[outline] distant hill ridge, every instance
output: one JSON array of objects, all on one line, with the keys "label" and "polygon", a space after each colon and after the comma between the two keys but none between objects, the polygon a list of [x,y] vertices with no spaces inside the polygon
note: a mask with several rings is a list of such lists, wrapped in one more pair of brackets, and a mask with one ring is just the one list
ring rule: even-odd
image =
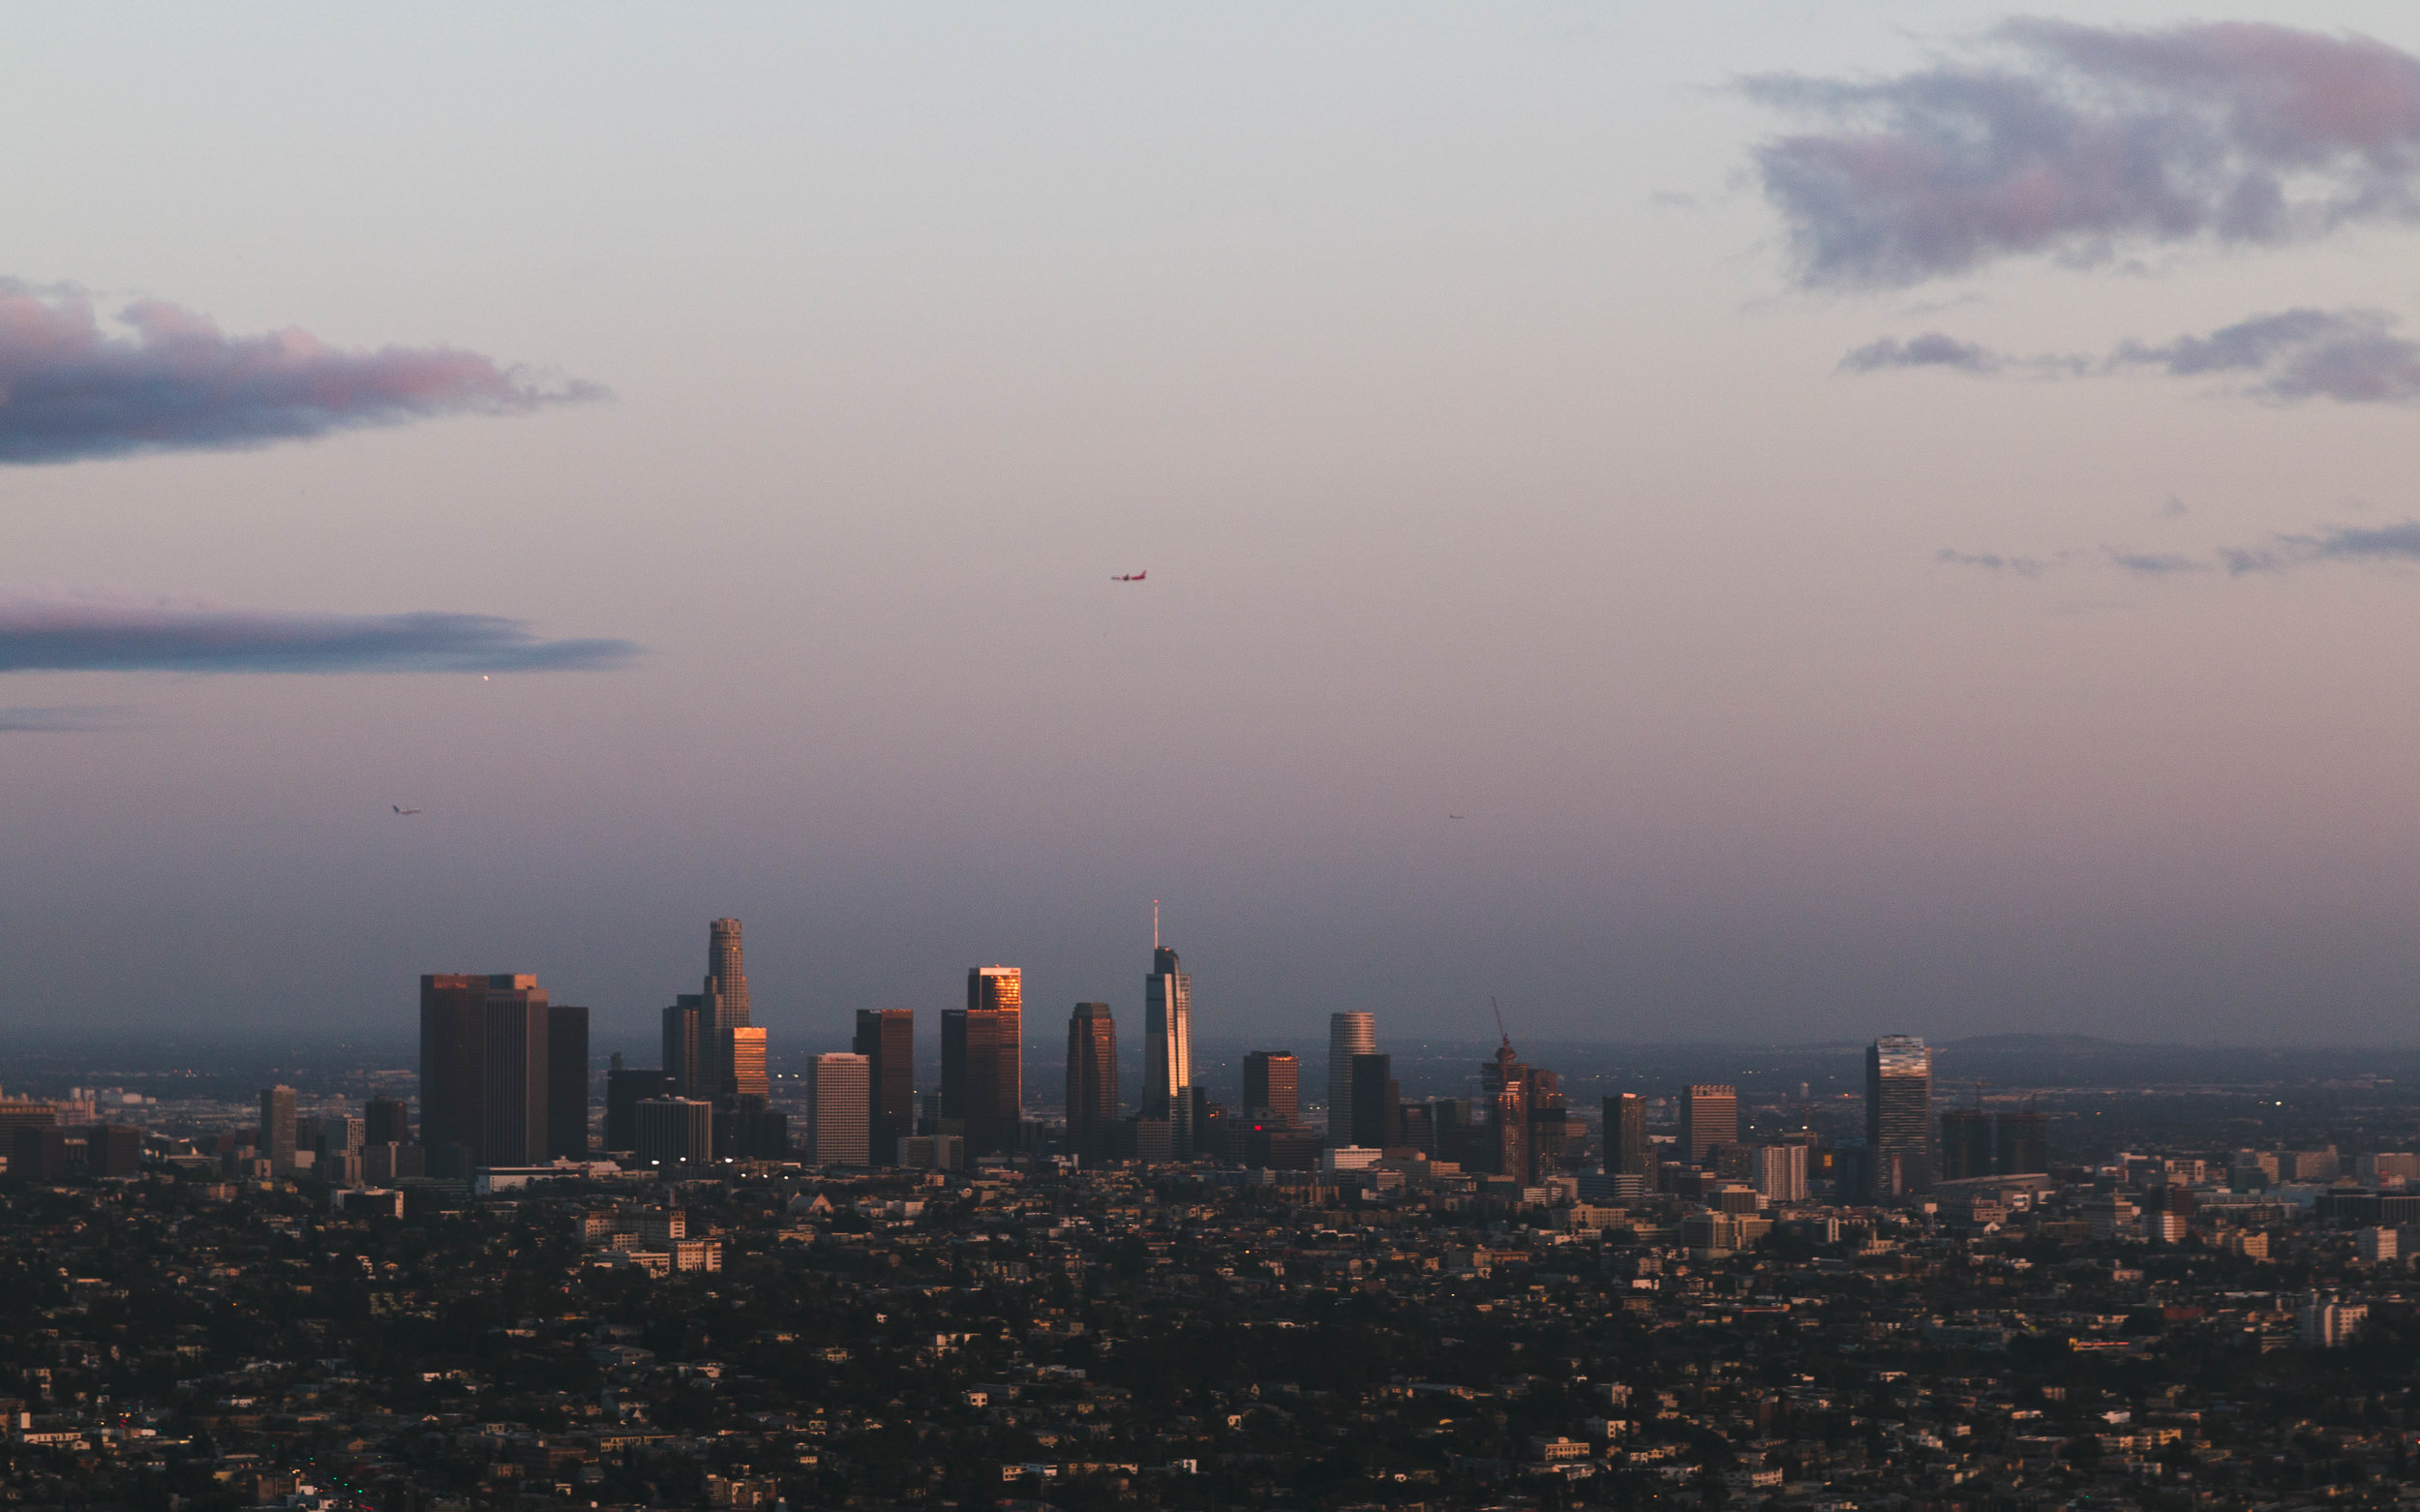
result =
[{"label": "distant hill ridge", "polygon": [[1938,1048],[1956,1050],[1983,1050],[2075,1051],[2155,1047],[2078,1034],[2042,1033],[2002,1033],[1970,1037],[1942,1043]]}]

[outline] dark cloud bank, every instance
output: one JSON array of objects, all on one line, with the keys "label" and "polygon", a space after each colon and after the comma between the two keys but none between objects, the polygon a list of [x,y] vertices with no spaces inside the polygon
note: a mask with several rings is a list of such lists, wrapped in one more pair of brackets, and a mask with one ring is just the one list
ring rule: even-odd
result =
[{"label": "dark cloud bank", "polygon": [[1800,282],[1813,287],[1897,287],[1966,271],[2011,255],[2042,254],[2084,265],[2111,260],[2125,248],[2192,242],[2281,244],[2318,236],[2344,225],[2420,219],[2420,60],[2369,38],[2231,21],[2141,31],[2018,19],[1993,33],[1996,61],[1944,63],[1894,77],[1854,81],[1787,76],[1753,78],[1742,86],[1753,98],[1820,122],[1820,129],[1769,140],[1755,154],[1765,191],[1784,217]]},{"label": "dark cloud bank", "polygon": [[161,301],[137,301],[119,313],[122,336],[106,330],[86,296],[0,279],[0,464],[43,464],[170,450],[242,448],[450,413],[515,413],[553,404],[603,397],[590,383],[547,386],[477,353],[449,348],[337,349],[299,330],[229,337],[205,317]]},{"label": "dark cloud bank", "polygon": [[2094,376],[2146,370],[2182,378],[2227,376],[2247,378],[2242,393],[2282,404],[2318,398],[2346,403],[2408,404],[2420,402],[2420,344],[2395,333],[2396,318],[2381,312],[2365,310],[2326,311],[2308,308],[2256,316],[2200,336],[2182,336],[2159,345],[2128,341],[2099,358],[2072,355],[2022,355],[2001,352],[1935,331],[1903,342],[1889,336],[1848,353],[1838,366],[1854,375],[1895,369],[1937,368],[1981,375],[2014,373],[2047,378]]},{"label": "dark cloud bank", "polygon": [[219,673],[478,673],[584,670],[617,666],[637,653],[632,642],[599,639],[540,640],[521,621],[493,616],[435,613],[361,616],[68,601],[0,603],[0,672],[65,671]]}]

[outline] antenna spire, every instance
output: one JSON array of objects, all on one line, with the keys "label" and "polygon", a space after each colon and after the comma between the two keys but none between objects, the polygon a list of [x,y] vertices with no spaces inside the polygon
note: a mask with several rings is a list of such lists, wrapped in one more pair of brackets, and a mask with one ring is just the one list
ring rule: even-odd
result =
[{"label": "antenna spire", "polygon": [[1160,902],[1156,897],[1153,901],[1153,923],[1154,947],[1155,953],[1160,947],[1161,934],[1160,918]]}]

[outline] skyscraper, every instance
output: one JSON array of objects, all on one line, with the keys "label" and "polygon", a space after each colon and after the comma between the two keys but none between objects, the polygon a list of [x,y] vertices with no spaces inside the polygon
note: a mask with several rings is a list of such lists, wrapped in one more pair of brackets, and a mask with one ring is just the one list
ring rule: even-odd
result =
[{"label": "skyscraper", "polygon": [[662,1068],[675,1082],[680,1098],[699,1098],[711,1090],[704,1034],[706,1012],[702,994],[681,994],[662,1013]]},{"label": "skyscraper", "polygon": [[1395,1142],[1395,1128],[1399,1092],[1391,1074],[1391,1057],[1382,1053],[1353,1055],[1349,1064],[1350,1144],[1382,1150]]},{"label": "skyscraper", "polygon": [[1241,1107],[1246,1120],[1272,1121],[1290,1127],[1299,1122],[1299,1068],[1295,1055],[1286,1051],[1252,1051],[1244,1059]]},{"label": "skyscraper", "polygon": [[1480,1168],[1527,1184],[1536,1177],[1530,1123],[1532,1088],[1529,1069],[1520,1061],[1507,1037],[1503,1037],[1494,1059],[1481,1065],[1486,1119],[1483,1141],[1474,1150],[1481,1160]]},{"label": "skyscraper", "polygon": [[965,1131],[968,1076],[968,1011],[964,1009],[945,1009],[941,1014],[941,1075],[937,1118],[939,1122],[952,1127],[937,1129],[935,1133],[963,1134]]},{"label": "skyscraper", "polygon": [[1366,1012],[1340,1012],[1331,1013],[1327,1072],[1327,1127],[1330,1145],[1341,1146],[1351,1143],[1351,1058],[1357,1055],[1376,1052],[1374,1015]]},{"label": "skyscraper", "polygon": [[867,1058],[869,1070],[869,1157],[874,1165],[892,1165],[898,1162],[898,1140],[915,1134],[914,1012],[908,1009],[858,1010],[852,1050]]},{"label": "skyscraper", "polygon": [[434,1173],[464,1174],[448,1168],[453,1164],[478,1164],[484,1136],[486,1043],[485,1007],[487,977],[483,974],[433,974],[420,977],[420,1142],[432,1152]]},{"label": "skyscraper", "polygon": [[550,1004],[533,975],[496,975],[488,978],[485,998],[486,1062],[484,1070],[485,1110],[479,1164],[494,1166],[525,1166],[542,1164],[547,1158],[549,1128],[548,1112]]},{"label": "skyscraper", "polygon": [[547,1157],[586,1160],[590,1149],[589,1117],[589,1009],[578,1005],[551,1005],[548,1016]]},{"label": "skyscraper", "polygon": [[969,969],[965,1030],[965,1113],[967,1148],[970,1155],[1012,1152],[1016,1148],[1021,1117],[1021,973],[1018,968],[995,965]]},{"label": "skyscraper", "polygon": [[1174,950],[1155,946],[1153,971],[1146,978],[1144,1085],[1141,1105],[1141,1117],[1169,1120],[1173,1155],[1182,1160],[1194,1155],[1192,1124],[1193,1099],[1188,1095],[1193,1084],[1191,1051],[1189,977],[1180,970]]},{"label": "skyscraper", "polygon": [[1685,1088],[1681,1100],[1680,1154],[1685,1164],[1694,1166],[1706,1166],[1714,1144],[1738,1144],[1739,1132],[1736,1087],[1726,1084],[1692,1084]]},{"label": "skyscraper", "polygon": [[1875,1196],[1890,1196],[1930,1189],[1934,1173],[1931,1153],[1931,1054],[1920,1037],[1890,1034],[1875,1041],[1867,1052],[1867,1141]]},{"label": "skyscraper", "polygon": [[706,978],[708,995],[719,999],[717,1028],[743,1027],[751,1022],[749,990],[743,965],[741,920],[723,917],[710,922],[710,967]]},{"label": "skyscraper", "polygon": [[1803,1143],[1758,1146],[1751,1156],[1751,1183],[1758,1194],[1770,1202],[1797,1202],[1805,1200],[1808,1194],[1807,1178],[1807,1148]]},{"label": "skyscraper", "polygon": [[605,1130],[605,1149],[616,1152],[635,1152],[638,1148],[638,1105],[642,1101],[679,1097],[677,1080],[667,1071],[624,1069],[618,1053],[608,1071]]},{"label": "skyscraper", "polygon": [[813,1164],[864,1166],[870,1164],[868,1147],[870,1062],[867,1056],[847,1052],[832,1052],[810,1056],[807,1079],[806,1120],[808,1127],[807,1160]]},{"label": "skyscraper", "polygon": [[1563,1169],[1568,1161],[1566,1148],[1570,1127],[1566,1103],[1560,1091],[1558,1074],[1542,1067],[1528,1067],[1528,1093],[1526,1109],[1528,1121],[1528,1179],[1534,1183]]},{"label": "skyscraper", "polygon": [[297,1134],[296,1093],[291,1087],[280,1085],[262,1091],[259,1095],[260,1134],[259,1145],[262,1156],[270,1162],[272,1170],[282,1175],[294,1170]]},{"label": "skyscraper", "polygon": [[388,1096],[378,1096],[368,1100],[364,1107],[365,1144],[401,1144],[412,1142],[408,1104],[402,1100]]},{"label": "skyscraper", "polygon": [[[700,1044],[711,1060],[706,1094],[726,1105],[740,1096],[767,1096],[763,1073],[764,1037],[760,1030],[751,1037],[741,1033],[751,1027],[749,988],[743,967],[741,920],[726,918],[711,921],[708,970],[701,994]],[[754,1081],[749,1080],[752,1054]]]},{"label": "skyscraper", "polygon": [[761,1104],[771,1096],[767,1060],[767,1032],[763,1027],[741,1026],[724,1031],[725,1095],[722,1102],[732,1104],[750,1098]]},{"label": "skyscraper", "polygon": [[1998,1117],[1995,1143],[1995,1172],[2000,1175],[2040,1174],[2047,1171],[2047,1148],[2045,1120],[2042,1113],[2029,1106],[2023,1110],[2002,1112]]},{"label": "skyscraper", "polygon": [[1603,1098],[1605,1171],[1608,1175],[1635,1175],[1652,1177],[1655,1173],[1654,1152],[1647,1132],[1644,1099],[1636,1094],[1621,1094]]},{"label": "skyscraper", "polygon": [[1088,1168],[1106,1162],[1112,1155],[1119,1109],[1115,1025],[1109,1005],[1101,1003],[1076,1003],[1069,1021],[1066,1071],[1066,1146]]},{"label": "skyscraper", "polygon": [[1990,1114],[1979,1108],[1952,1108],[1940,1114],[1939,1177],[1944,1180],[1958,1180],[1993,1174],[1993,1145]]},{"label": "skyscraper", "polygon": [[636,1104],[636,1155],[650,1164],[664,1166],[686,1164],[701,1166],[711,1158],[712,1104],[705,1100],[674,1098],[644,1099]]}]

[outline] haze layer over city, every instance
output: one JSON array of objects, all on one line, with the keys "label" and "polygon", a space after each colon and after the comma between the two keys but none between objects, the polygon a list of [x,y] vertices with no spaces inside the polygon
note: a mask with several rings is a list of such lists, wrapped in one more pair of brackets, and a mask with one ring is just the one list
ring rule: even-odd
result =
[{"label": "haze layer over city", "polygon": [[1155,900],[1195,979],[1200,1031],[1249,1044],[1316,1040],[1332,1011],[1381,1011],[1397,1036],[1493,1043],[1493,997],[1517,1042],[1819,1043],[2040,1032],[2176,1044],[2411,1044],[2420,825],[2410,795],[2411,422],[2420,19],[2389,4],[2135,8],[1843,5],[847,10],[33,8],[0,59],[0,763],[10,1042],[214,1032],[293,1042],[395,1033],[425,973],[529,974],[642,1043],[711,917],[748,920],[760,1022],[802,1050],[844,1045],[860,1009],[949,1007],[970,963],[1015,962],[1034,1004],[1134,1007]]}]

